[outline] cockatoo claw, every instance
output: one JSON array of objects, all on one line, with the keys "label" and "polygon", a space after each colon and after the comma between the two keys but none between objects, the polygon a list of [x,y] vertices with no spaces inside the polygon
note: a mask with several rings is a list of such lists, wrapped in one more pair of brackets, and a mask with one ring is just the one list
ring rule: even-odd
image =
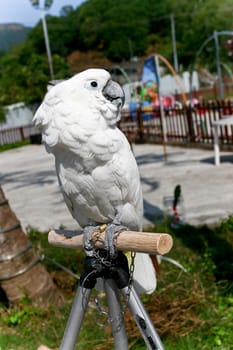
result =
[{"label": "cockatoo claw", "polygon": [[110,258],[114,258],[116,256],[117,252],[117,251],[114,240],[115,241],[116,240],[118,235],[121,231],[128,230],[128,228],[122,225],[118,224],[110,223],[112,224],[107,225],[105,232],[105,251],[106,249],[108,253],[110,257]]},{"label": "cockatoo claw", "polygon": [[92,234],[97,231],[98,231],[100,227],[98,225],[94,226],[91,225],[87,226],[83,229],[83,246],[87,255],[92,257],[93,253]]}]

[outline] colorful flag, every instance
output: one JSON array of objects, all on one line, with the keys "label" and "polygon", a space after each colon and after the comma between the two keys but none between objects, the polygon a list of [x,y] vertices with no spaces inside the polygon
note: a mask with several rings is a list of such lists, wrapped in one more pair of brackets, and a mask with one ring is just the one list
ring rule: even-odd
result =
[{"label": "colorful flag", "polygon": [[158,87],[159,83],[159,77],[158,70],[155,58],[155,56],[151,56],[145,60],[142,72],[142,81],[143,85],[146,85],[148,83],[155,83]]}]

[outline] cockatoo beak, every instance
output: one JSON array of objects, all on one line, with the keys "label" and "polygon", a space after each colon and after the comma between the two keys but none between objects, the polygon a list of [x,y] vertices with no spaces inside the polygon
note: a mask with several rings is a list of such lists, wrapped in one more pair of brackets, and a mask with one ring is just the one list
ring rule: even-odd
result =
[{"label": "cockatoo beak", "polygon": [[104,97],[113,104],[117,107],[118,111],[123,107],[125,100],[125,95],[123,90],[119,84],[118,83],[111,80],[109,80],[102,91]]}]

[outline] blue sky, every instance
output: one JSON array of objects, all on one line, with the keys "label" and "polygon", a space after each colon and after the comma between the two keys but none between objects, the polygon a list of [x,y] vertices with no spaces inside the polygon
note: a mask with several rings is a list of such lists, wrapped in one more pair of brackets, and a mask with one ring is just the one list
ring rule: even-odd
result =
[{"label": "blue sky", "polygon": [[[5,23],[20,23],[29,26],[35,26],[38,21],[39,21],[40,17],[40,11],[33,8],[29,0],[0,0],[0,24]],[[66,5],[72,5],[75,9],[85,0],[53,0],[53,3],[48,13],[52,15],[59,16],[59,12],[61,8]],[[44,5],[44,0],[40,0],[40,4]]]}]

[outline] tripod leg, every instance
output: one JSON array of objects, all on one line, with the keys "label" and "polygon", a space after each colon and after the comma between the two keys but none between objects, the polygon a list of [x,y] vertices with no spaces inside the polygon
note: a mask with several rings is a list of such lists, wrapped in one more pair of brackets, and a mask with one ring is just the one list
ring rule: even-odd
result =
[{"label": "tripod leg", "polygon": [[124,287],[121,291],[125,297],[128,302],[131,311],[140,331],[149,350],[165,350],[159,336],[156,331],[152,322],[149,317],[149,316],[144,307],[134,288],[132,287],[129,294],[128,295],[129,291],[128,287]]},{"label": "tripod leg", "polygon": [[86,308],[88,304],[90,297],[91,293],[91,289],[87,289],[80,286],[77,291],[75,297],[69,317],[64,334],[62,342],[60,348],[60,350],[73,350],[79,333],[84,316]]},{"label": "tripod leg", "polygon": [[121,306],[119,295],[119,292],[114,281],[110,279],[105,279],[104,282],[105,289],[107,300],[109,311],[110,320],[112,328],[112,333],[114,338],[115,350],[128,350],[128,341],[125,329],[124,319],[122,311]]}]

